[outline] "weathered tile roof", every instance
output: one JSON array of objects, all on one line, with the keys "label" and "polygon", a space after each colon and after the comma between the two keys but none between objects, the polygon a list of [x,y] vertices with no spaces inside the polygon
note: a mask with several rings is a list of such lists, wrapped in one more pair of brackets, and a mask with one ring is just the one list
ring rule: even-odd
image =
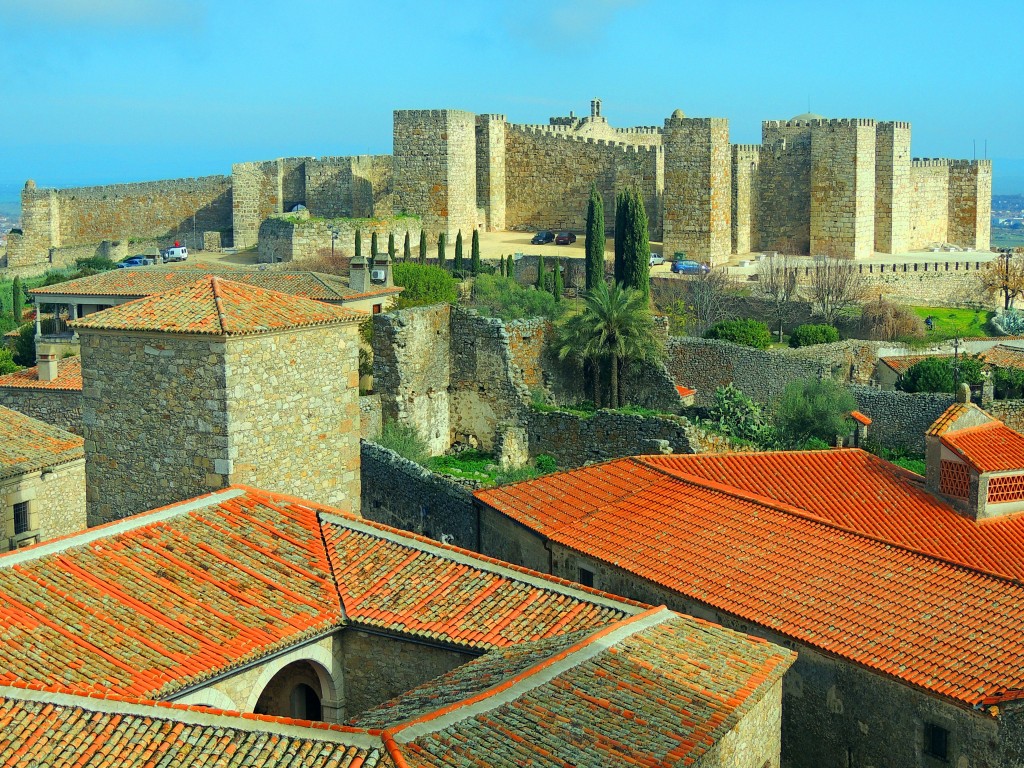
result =
[{"label": "weathered tile roof", "polygon": [[940,359],[952,358],[952,355],[946,354],[933,354],[929,355],[907,355],[879,357],[880,361],[902,377],[909,369],[918,363],[933,357]]},{"label": "weathered tile roof", "polygon": [[51,381],[41,381],[38,377],[38,367],[26,368],[7,375],[0,376],[0,388],[33,389],[60,391],[82,391],[81,357],[73,356],[59,361],[57,377]]},{"label": "weathered tile roof", "polygon": [[0,478],[5,478],[76,460],[84,457],[84,442],[82,438],[8,408],[0,406]]},{"label": "weathered tile roof", "polygon": [[459,765],[502,768],[529,765],[680,765],[693,763],[736,724],[793,662],[793,653],[693,618],[679,616],[661,607],[598,630],[486,655],[357,719],[357,724],[374,727],[391,715],[393,724],[385,731],[398,746],[410,768],[450,766],[453,753],[461,755]]},{"label": "weathered tile roof", "polygon": [[208,276],[188,285],[110,308],[68,323],[77,330],[90,329],[150,331],[194,334],[241,335],[295,328],[357,321],[365,318],[365,314],[341,307],[230,281],[218,276]]},{"label": "weathered tile roof", "polygon": [[79,768],[148,768],[152,766],[189,766],[193,768],[281,768],[288,765],[309,768],[387,768],[395,766],[379,736],[354,729],[276,718],[230,714],[204,708],[104,700],[12,688],[0,688],[0,768],[27,768],[31,766],[75,766]]},{"label": "weathered tile roof", "polygon": [[960,456],[979,473],[1017,469],[1024,470],[1024,436],[1011,429],[1001,422],[994,420],[986,424],[954,431],[947,431],[941,438],[942,443]]},{"label": "weathered tile roof", "polygon": [[975,408],[971,403],[965,403],[955,402],[949,406],[929,428],[926,432],[926,436],[940,436],[946,433],[955,422]]},{"label": "weathered tile roof", "polygon": [[32,289],[30,293],[48,296],[101,296],[141,298],[190,285],[201,279],[215,275],[228,280],[318,301],[339,302],[377,295],[386,295],[400,292],[402,288],[386,288],[375,286],[364,292],[357,292],[348,287],[346,279],[338,276],[308,271],[287,271],[274,269],[258,270],[204,263],[201,267],[158,267],[112,270],[58,284]]},{"label": "weathered tile roof", "polygon": [[[1024,349],[1001,344],[979,353],[978,357],[987,365],[1004,368],[1019,368],[1024,369]],[[898,374],[902,376],[914,365],[930,357],[942,359],[948,359],[954,356],[948,354],[933,354],[929,355],[909,355],[880,357],[879,360]]]},{"label": "weathered tile roof", "polygon": [[[871,520],[879,529],[898,532],[896,538],[952,552],[960,560],[981,559],[984,542],[1000,549],[994,559],[1002,570],[1021,571],[1022,528],[991,524],[955,525],[956,516],[911,490],[908,473],[885,469],[859,450],[713,457],[644,457],[620,460],[477,493],[479,500],[564,546],[604,561],[712,607],[930,692],[970,705],[1024,697],[1024,647],[1019,640],[1019,627],[1024,621],[1024,584],[881,539],[878,530],[860,533],[767,495],[809,500],[818,492],[831,501],[819,511],[836,516],[842,503],[856,509],[848,526]],[[721,459],[726,467],[753,467],[722,483],[697,476],[704,460]],[[931,512],[939,513],[923,534],[911,530]],[[769,481],[753,491],[736,486],[758,482],[757,477]],[[903,508],[909,498],[925,507],[916,511]]]}]

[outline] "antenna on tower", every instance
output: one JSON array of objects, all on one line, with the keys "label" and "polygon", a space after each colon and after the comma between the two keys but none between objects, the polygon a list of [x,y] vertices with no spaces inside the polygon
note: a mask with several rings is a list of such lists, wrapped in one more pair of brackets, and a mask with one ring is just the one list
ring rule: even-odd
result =
[{"label": "antenna on tower", "polygon": [[973,158],[976,162],[976,139],[973,140]]}]

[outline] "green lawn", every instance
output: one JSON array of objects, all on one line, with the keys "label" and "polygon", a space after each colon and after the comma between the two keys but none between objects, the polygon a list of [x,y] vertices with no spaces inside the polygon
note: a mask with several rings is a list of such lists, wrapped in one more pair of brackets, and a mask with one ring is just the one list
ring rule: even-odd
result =
[{"label": "green lawn", "polygon": [[927,334],[927,340],[934,341],[953,338],[955,335],[964,338],[988,336],[992,333],[987,324],[993,313],[987,310],[977,311],[972,309],[940,307],[912,306],[913,311],[923,319],[932,316],[934,323],[934,329]]}]

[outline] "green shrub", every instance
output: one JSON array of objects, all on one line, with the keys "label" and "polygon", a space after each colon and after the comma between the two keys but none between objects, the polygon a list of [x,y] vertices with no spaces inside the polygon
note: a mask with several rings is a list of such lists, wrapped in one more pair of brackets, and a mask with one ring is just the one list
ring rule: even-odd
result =
[{"label": "green shrub", "polygon": [[93,273],[112,270],[116,268],[115,262],[109,258],[104,256],[96,256],[92,257],[80,258],[75,260],[76,267],[79,271],[92,270]]},{"label": "green shrub", "polygon": [[772,343],[772,336],[766,324],[750,318],[721,321],[712,326],[705,332],[704,337],[708,339],[716,339],[761,349],[767,348]]},{"label": "green shrub", "polygon": [[428,444],[414,427],[397,422],[386,420],[383,425],[381,435],[376,441],[378,445],[394,451],[404,458],[421,465],[426,465],[430,458]]},{"label": "green shrub", "polygon": [[715,389],[713,404],[709,410],[709,414],[717,431],[727,436],[754,443],[762,447],[770,447],[775,441],[775,430],[764,415],[759,405],[737,388],[731,384]]},{"label": "green shrub", "polygon": [[993,381],[995,392],[995,397],[999,399],[1015,399],[1024,397],[1024,370],[1013,368],[996,368],[993,372]]},{"label": "green shrub", "polygon": [[0,375],[4,375],[15,372],[21,368],[14,360],[11,351],[5,347],[0,347]]},{"label": "green shrub", "polygon": [[35,323],[30,323],[21,327],[17,338],[14,345],[13,359],[18,365],[29,367],[35,365],[36,356],[35,343]]},{"label": "green shrub", "polygon": [[[851,393],[831,379],[807,379],[790,382],[786,387],[776,408],[775,423],[783,443],[796,448],[805,448],[809,445],[828,447],[833,445],[837,436],[846,434],[852,430],[852,420],[849,415],[858,405]],[[812,438],[820,442],[811,444]]]},{"label": "green shrub", "polygon": [[557,302],[551,292],[522,287],[514,279],[493,275],[480,274],[474,282],[471,305],[483,314],[510,320],[537,317],[556,319],[563,313],[564,303]]},{"label": "green shrub", "polygon": [[[909,368],[897,384],[898,389],[908,392],[954,392],[955,384],[953,358],[928,357]],[[959,383],[978,384],[984,380],[983,363],[979,358],[962,354],[957,361],[959,372]]]},{"label": "green shrub", "polygon": [[549,474],[557,470],[556,460],[550,454],[541,454],[536,457],[534,462],[537,470],[545,474]]},{"label": "green shrub", "polygon": [[799,326],[794,330],[789,339],[789,345],[794,348],[813,345],[837,342],[839,338],[838,330],[834,326],[826,324],[805,324]]},{"label": "green shrub", "polygon": [[0,313],[0,335],[4,334],[19,327],[20,323],[16,322],[12,314],[4,312],[5,313]]},{"label": "green shrub", "polygon": [[1021,313],[1016,310],[1012,309],[1005,312],[999,319],[999,324],[1006,333],[1012,335],[1024,335],[1024,313]]},{"label": "green shrub", "polygon": [[457,283],[447,271],[436,266],[409,262],[401,262],[393,265],[393,278],[395,284],[405,289],[397,300],[397,308],[404,308],[442,303],[453,303],[458,299]]}]

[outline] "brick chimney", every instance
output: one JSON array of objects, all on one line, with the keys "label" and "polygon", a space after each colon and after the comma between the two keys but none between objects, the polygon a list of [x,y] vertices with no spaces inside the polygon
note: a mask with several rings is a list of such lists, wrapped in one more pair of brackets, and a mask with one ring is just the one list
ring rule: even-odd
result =
[{"label": "brick chimney", "polygon": [[39,381],[49,382],[55,380],[58,374],[58,352],[54,345],[38,343],[36,351],[37,353],[37,376]]},{"label": "brick chimney", "polygon": [[352,290],[359,292],[364,292],[368,290],[369,286],[368,264],[364,256],[360,255],[353,258],[350,263],[349,286]]},{"label": "brick chimney", "polygon": [[370,281],[374,286],[382,288],[389,288],[394,286],[393,281],[390,256],[385,250],[372,258],[372,263],[370,273]]}]

